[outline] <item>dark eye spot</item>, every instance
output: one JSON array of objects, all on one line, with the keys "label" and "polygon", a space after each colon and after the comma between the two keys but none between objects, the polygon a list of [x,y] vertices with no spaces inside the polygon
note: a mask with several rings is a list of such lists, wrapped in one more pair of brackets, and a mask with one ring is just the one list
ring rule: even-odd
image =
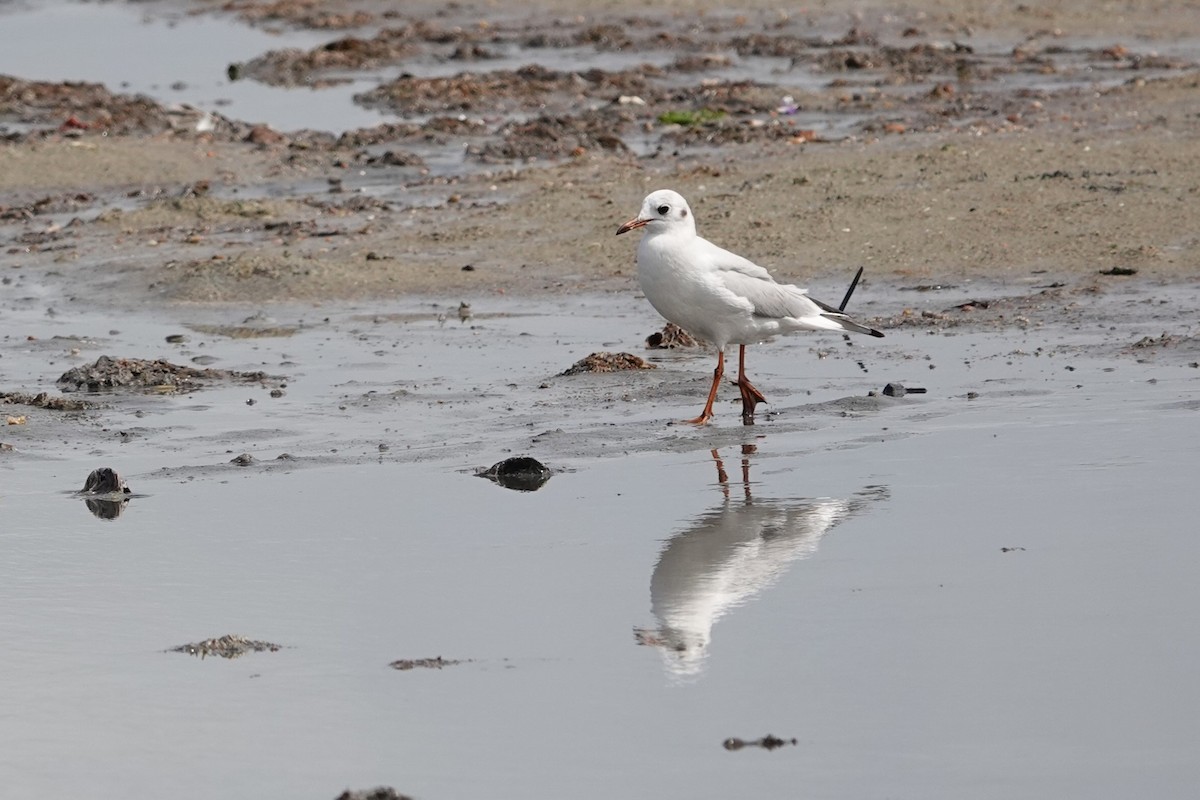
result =
[{"label": "dark eye spot", "polygon": [[680,213],[681,218],[682,217],[686,217],[688,213],[687,209],[682,209]]},{"label": "dark eye spot", "polygon": [[657,211],[660,215],[664,216],[668,214],[671,208],[667,205],[662,205],[658,207]]}]

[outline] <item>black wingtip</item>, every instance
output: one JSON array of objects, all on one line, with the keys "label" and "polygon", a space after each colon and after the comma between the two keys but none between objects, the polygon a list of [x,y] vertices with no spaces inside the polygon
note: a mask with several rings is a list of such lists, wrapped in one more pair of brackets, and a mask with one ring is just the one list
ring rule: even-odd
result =
[{"label": "black wingtip", "polygon": [[858,284],[864,272],[864,267],[860,266],[855,275],[842,300],[837,310],[844,312],[846,307]]},{"label": "black wingtip", "polygon": [[885,334],[877,330],[872,329],[870,332],[871,336],[879,338],[883,338]]}]

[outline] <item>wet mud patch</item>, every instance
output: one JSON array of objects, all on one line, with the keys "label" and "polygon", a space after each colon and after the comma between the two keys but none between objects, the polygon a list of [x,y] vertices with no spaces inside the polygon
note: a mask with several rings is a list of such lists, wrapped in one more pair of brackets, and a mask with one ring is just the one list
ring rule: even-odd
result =
[{"label": "wet mud patch", "polygon": [[[337,457],[335,448],[330,448],[330,452],[310,455],[296,455],[285,451],[272,456],[268,453],[257,456],[248,452],[243,452],[220,462],[160,467],[152,473],[155,477],[183,481],[202,479],[222,479],[238,471],[247,470],[259,475],[283,472],[288,473],[304,468],[327,466],[331,464],[346,463],[346,459]],[[291,435],[293,431],[272,429],[243,431],[237,433],[244,438],[256,440],[260,443],[268,440],[281,438]],[[230,436],[224,434],[206,439],[217,445],[227,444]],[[225,454],[238,452],[230,448]]]},{"label": "wet mud patch", "polygon": [[337,141],[338,148],[366,148],[377,145],[405,140],[427,144],[442,145],[451,144],[453,137],[482,136],[490,130],[490,126],[481,119],[461,116],[432,116],[420,123],[412,122],[389,122],[370,128],[359,129],[342,134]]},{"label": "wet mud patch", "polygon": [[[1097,72],[1113,86],[1123,82],[1122,70],[1137,73],[1140,81],[1194,68],[1195,61],[1136,52],[1120,44],[1105,48],[1074,47],[1029,37],[1015,47],[991,41],[970,43],[970,32],[950,41],[897,19],[864,24],[836,37],[795,32],[788,20],[754,34],[717,21],[681,34],[675,19],[642,14],[617,25],[567,24],[556,34],[521,32],[519,25],[460,35],[489,40],[456,49],[470,60],[525,59],[524,67],[483,72],[465,71],[453,76],[404,76],[354,98],[362,106],[388,109],[403,116],[459,112],[507,116],[484,147],[491,158],[521,158],[538,145],[534,138],[518,149],[511,140],[531,112],[549,113],[562,126],[582,111],[609,117],[614,139],[626,123],[619,111],[626,111],[645,126],[650,151],[658,139],[672,146],[694,147],[774,141],[819,142],[840,139],[845,132],[873,135],[952,129],[1015,130],[1056,121],[1047,104],[1062,96],[1066,101],[1094,87]],[[540,64],[539,51],[572,48],[615,54],[615,69],[559,70]],[[369,54],[389,48],[385,42],[347,42],[337,46]],[[731,76],[745,73],[747,59],[776,62],[749,80]],[[714,114],[703,124],[674,125],[674,114]],[[572,153],[572,147],[544,153],[557,159]],[[405,49],[406,57],[446,58]],[[1018,92],[1010,88],[1015,75],[1023,80]],[[820,115],[820,128],[810,121]]]},{"label": "wet mud patch", "polygon": [[485,45],[493,36],[486,27],[471,28],[456,26],[447,28],[428,20],[413,20],[401,26],[388,26],[369,38],[354,35],[342,37],[308,50],[289,48],[271,51],[249,61],[229,65],[228,74],[232,80],[250,79],[274,86],[296,86],[319,87],[347,81],[345,73],[352,71],[368,71],[415,61],[418,57],[436,52],[439,57],[448,60],[474,61],[494,57]]},{"label": "wet mud patch", "polygon": [[13,405],[19,405],[57,411],[82,411],[94,408],[95,404],[80,399],[57,396],[53,396],[46,392],[42,392],[35,394],[20,392],[0,392],[0,404]]},{"label": "wet mud patch", "polygon": [[339,410],[350,408],[384,410],[391,409],[402,403],[410,402],[413,398],[413,393],[407,389],[400,388],[389,391],[369,390],[361,394],[343,396],[338,403]]},{"label": "wet mud patch", "polygon": [[1172,348],[1182,346],[1195,346],[1195,337],[1165,332],[1156,337],[1144,336],[1129,346],[1129,350],[1140,350],[1156,348]]},{"label": "wet mud patch", "polygon": [[657,331],[649,335],[646,340],[646,349],[687,349],[703,347],[706,343],[697,339],[674,323],[668,322],[661,331]]},{"label": "wet mud patch", "polygon": [[[508,290],[512,272],[495,279],[502,263],[566,263],[560,237],[521,243],[489,265],[479,255],[480,234],[523,230],[544,192],[583,215],[620,193],[645,169],[689,192],[697,183],[728,193],[751,171],[766,169],[797,184],[744,200],[763,213],[763,229],[726,236],[731,223],[713,220],[714,239],[736,249],[751,236],[767,243],[765,257],[780,256],[785,238],[769,229],[785,203],[814,215],[811,262],[832,261],[847,253],[835,234],[850,229],[855,242],[870,242],[844,258],[870,256],[899,269],[988,269],[1065,251],[1029,245],[1036,237],[1006,235],[1010,226],[1031,226],[1020,186],[1007,184],[1014,156],[1001,154],[968,169],[965,150],[935,154],[903,175],[884,169],[865,184],[825,170],[828,163],[884,159],[838,145],[873,147],[882,133],[1028,131],[1044,122],[1058,130],[1121,125],[1113,108],[1146,109],[1120,119],[1176,119],[1178,101],[1193,78],[1184,62],[1138,58],[1139,46],[1079,48],[1058,36],[1021,46],[1057,60],[1046,85],[1016,87],[988,77],[987,64],[1017,57],[1001,34],[961,34],[967,49],[954,47],[940,26],[871,16],[843,35],[843,21],[722,17],[684,28],[677,16],[636,13],[616,26],[591,20],[506,19],[486,25],[458,24],[469,12],[449,8],[424,30],[414,21],[387,25],[415,32],[392,37],[423,48],[413,72],[444,73],[464,45],[479,63],[454,74],[403,76],[397,110],[405,119],[344,134],[303,132],[276,135],[212,115],[162,107],[142,121],[130,110],[128,135],[64,143],[93,129],[57,131],[76,101],[58,99],[48,83],[8,109],[50,108],[42,123],[80,159],[85,145],[101,151],[80,161],[96,173],[119,141],[142,139],[148,150],[205,146],[205,156],[238,163],[214,176],[186,175],[192,185],[211,179],[213,202],[172,206],[163,197],[191,191],[183,181],[131,197],[95,192],[97,178],[61,176],[65,191],[0,198],[14,227],[57,214],[100,215],[111,227],[61,221],[3,234],[15,252],[41,268],[96,255],[119,238],[136,236],[127,272],[157,273],[142,284],[173,299],[217,301],[278,297],[347,297],[382,291],[439,291],[473,284]],[[1165,165],[1154,162],[1158,175],[1109,177],[1085,166],[1070,147],[1045,173],[1070,175],[1063,185],[1087,194],[1093,204],[1116,192],[1156,204],[1179,203]],[[922,238],[913,233],[912,208],[925,208],[933,196],[974,208],[978,189],[995,198],[973,215],[1013,224],[970,227],[965,213],[956,221],[958,252],[938,247],[943,230]],[[1175,262],[1172,240],[1131,222],[1114,240],[1135,239],[1111,255],[1100,251],[1091,268],[1132,265],[1142,270]],[[1049,178],[1038,199],[1064,212],[1063,230],[1106,217],[1102,208],[1080,206]],[[249,182],[259,197],[304,196],[305,211],[278,201],[246,201],[243,211],[218,205]],[[1077,91],[1083,73],[1066,76],[1068,61],[1089,58],[1104,66],[1101,84]],[[379,57],[370,38],[344,37],[323,52]],[[859,53],[855,66],[822,73],[814,59],[834,53]],[[60,85],[84,107],[109,104],[92,86]],[[793,147],[805,148],[803,175],[784,175],[778,164]],[[1101,249],[1085,229],[1071,238],[1068,254]],[[562,162],[561,171],[490,166],[539,160]],[[461,268],[467,262],[480,274],[430,277],[429,266]],[[943,195],[951,160],[960,161],[952,180],[967,187],[954,198]],[[1158,216],[1148,207],[1126,202],[1122,218]],[[527,285],[542,290],[562,283],[524,279]],[[452,223],[485,207],[474,225]],[[362,71],[347,67],[313,72],[318,76]],[[159,172],[133,169],[132,183]],[[696,157],[706,159],[699,172],[687,168]],[[1138,122],[1139,139],[1154,133]],[[1102,81],[1132,80],[1112,89]]]},{"label": "wet mud patch", "polygon": [[445,77],[402,76],[367,92],[355,95],[356,102],[368,108],[381,108],[403,115],[467,112],[496,114],[531,108],[555,108],[566,110],[577,106],[580,98],[591,97],[610,101],[620,95],[641,94],[647,91],[646,75],[660,72],[647,64],[643,69],[612,72],[594,68],[577,72],[562,71],[532,64],[513,70],[500,70],[482,73],[465,72]]},{"label": "wet mud patch", "polygon": [[167,393],[194,391],[216,382],[260,383],[281,380],[276,376],[271,376],[264,372],[244,372],[207,368],[199,368],[177,365],[162,359],[152,360],[100,357],[94,363],[73,368],[64,373],[57,381],[63,392],[79,391],[100,392],[120,390]]},{"label": "wet mud patch", "polygon": [[775,141],[797,143],[821,141],[813,129],[797,127],[791,120],[767,119],[744,119],[723,116],[709,120],[687,125],[672,124],[662,132],[662,140],[673,145],[686,147],[738,145]]},{"label": "wet mud patch", "polygon": [[9,134],[7,138],[18,140],[29,138],[148,135],[174,133],[194,135],[200,133],[229,140],[240,138],[248,126],[225,119],[219,115],[188,108],[169,110],[151,98],[114,93],[102,84],[81,82],[45,82],[0,75],[0,122],[12,122],[29,129],[23,134]]},{"label": "wet mud patch", "polygon": [[[381,15],[361,8],[346,8],[338,4],[329,4],[307,0],[216,0],[207,4],[209,10],[235,14],[244,21],[251,24],[274,27],[281,23],[316,30],[338,30],[368,26],[377,23]],[[381,14],[385,18],[393,16],[394,12],[388,11]]]},{"label": "wet mud patch", "polygon": [[89,208],[95,204],[97,196],[88,192],[73,192],[54,195],[47,195],[20,205],[0,205],[0,221],[28,221],[35,217],[73,213]]},{"label": "wet mud patch", "polygon": [[168,278],[164,283],[169,286],[172,297],[185,300],[221,302],[235,301],[240,297],[264,300],[269,299],[272,286],[284,281],[290,283],[293,292],[302,291],[307,293],[316,289],[300,290],[300,284],[309,282],[315,271],[320,271],[322,265],[315,263],[312,257],[289,251],[278,253],[261,254],[248,250],[229,258],[218,256],[177,261],[167,264]]},{"label": "wet mud patch", "polygon": [[[857,417],[880,412],[896,401],[877,392],[863,395],[843,397],[828,401],[807,404],[802,407],[805,414],[821,413],[844,417]],[[777,413],[783,409],[775,409]]]},{"label": "wet mud patch", "polygon": [[1091,283],[1070,287],[1062,283],[1027,294],[1006,296],[982,296],[937,309],[905,308],[893,315],[873,319],[874,324],[887,328],[915,327],[937,329],[947,329],[962,326],[997,329],[1024,328],[1077,319],[1084,313],[1083,297],[1097,294],[1103,291]]},{"label": "wet mud patch", "polygon": [[309,50],[292,48],[272,51],[242,64],[231,64],[228,68],[229,77],[234,80],[250,79],[274,86],[304,86],[315,88],[349,81],[347,77],[331,77],[324,74],[333,71],[372,70],[402,62],[419,52],[411,29],[388,28],[369,39],[352,36],[339,39]]},{"label": "wet mud patch", "polygon": [[226,659],[234,659],[250,653],[263,652],[278,652],[283,646],[260,640],[254,640],[238,635],[226,635],[218,637],[170,648],[165,652],[176,652],[189,654],[203,659],[209,657],[218,657]]},{"label": "wet mud patch", "polygon": [[248,226],[259,227],[265,233],[288,233],[287,228],[279,230],[280,226],[301,226],[310,224],[316,215],[300,200],[241,199],[215,196],[206,192],[196,193],[193,187],[185,187],[174,196],[149,197],[135,209],[126,211],[114,210],[106,212],[97,220],[126,233],[151,232],[186,226],[190,235],[230,232],[244,234]]},{"label": "wet mud patch", "polygon": [[1145,363],[1169,362],[1183,363],[1192,368],[1200,368],[1200,337],[1187,332],[1171,333],[1165,331],[1157,336],[1143,336],[1122,349],[1121,354],[1133,356],[1140,362]]},{"label": "wet mud patch", "polygon": [[190,324],[186,326],[191,330],[209,335],[235,339],[285,338],[294,336],[300,328],[293,326],[264,326],[204,324]]},{"label": "wet mud patch", "polygon": [[618,353],[603,351],[593,353],[578,361],[558,375],[561,376],[572,376],[591,373],[608,373],[633,370],[649,370],[657,368],[655,364],[650,363],[636,355],[622,352]]},{"label": "wet mud patch", "polygon": [[594,111],[575,116],[544,116],[529,121],[511,122],[501,127],[497,134],[502,140],[470,148],[469,152],[485,160],[512,161],[526,161],[541,158],[560,159],[569,156],[578,156],[589,150],[602,150],[625,153],[630,150],[617,134],[634,119],[631,114]]}]

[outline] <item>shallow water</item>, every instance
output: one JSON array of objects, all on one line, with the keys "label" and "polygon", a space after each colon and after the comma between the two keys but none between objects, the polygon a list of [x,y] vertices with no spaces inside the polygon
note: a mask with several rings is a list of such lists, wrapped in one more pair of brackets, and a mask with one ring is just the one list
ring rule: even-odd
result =
[{"label": "shallow water", "polygon": [[225,72],[229,64],[249,60],[266,51],[286,47],[312,48],[333,38],[328,32],[289,30],[286,35],[274,34],[222,17],[184,15],[174,6],[155,3],[90,3],[54,0],[48,2],[0,3],[0,21],[4,45],[0,50],[0,72],[33,80],[59,81],[63,80],[102,83],[114,92],[147,95],[166,105],[183,103],[251,123],[265,123],[282,131],[305,128],[346,130],[376,125],[385,119],[378,112],[355,105],[350,98],[364,87],[351,84],[330,87],[319,92],[304,89],[282,90],[251,81],[230,82]]},{"label": "shallow water", "polygon": [[[273,310],[275,324],[300,326],[292,337],[242,340],[198,333],[186,324],[232,322],[229,312],[196,309],[111,319],[62,304],[51,317],[35,301],[10,313],[7,330],[39,339],[5,351],[6,388],[47,386],[72,358],[47,366],[46,349],[75,343],[81,360],[112,355],[218,356],[217,366],[285,373],[288,394],[272,400],[261,387],[229,387],[118,403],[69,425],[43,414],[3,434],[18,450],[4,455],[0,575],[0,678],[15,699],[0,716],[0,770],[13,793],[204,797],[238,786],[237,794],[318,797],[384,782],[416,797],[560,797],[769,795],[951,797],[1184,795],[1195,784],[1200,708],[1192,672],[1200,651],[1189,613],[1198,601],[1192,492],[1200,372],[1170,352],[1121,353],[1117,347],[1191,315],[1196,291],[1176,289],[1151,309],[1138,294],[1105,298],[1107,323],[995,332],[899,330],[849,349],[837,337],[795,337],[751,350],[757,385],[777,403],[751,428],[722,402],[717,425],[700,430],[665,424],[699,406],[712,356],[665,353],[654,372],[554,379],[571,361],[601,347],[634,351],[656,318],[637,297],[474,301],[475,319],[460,324],[449,305]],[[96,519],[72,491],[99,465],[116,466],[139,493],[115,520]],[[516,452],[534,454],[558,471],[539,492],[511,492],[469,473]],[[281,643],[285,649],[230,661],[162,652],[169,647],[228,632]],[[798,742],[775,751],[722,749],[724,739],[772,734]],[[468,661],[439,671],[395,672],[391,660],[440,656]],[[862,397],[889,380],[930,389],[901,399]],[[184,330],[191,341],[148,350],[144,344]],[[860,313],[878,312],[871,299],[898,293],[868,286]],[[226,462],[245,450],[262,462],[242,469]],[[904,299],[943,308],[957,295]],[[364,393],[407,390],[381,404]]]}]

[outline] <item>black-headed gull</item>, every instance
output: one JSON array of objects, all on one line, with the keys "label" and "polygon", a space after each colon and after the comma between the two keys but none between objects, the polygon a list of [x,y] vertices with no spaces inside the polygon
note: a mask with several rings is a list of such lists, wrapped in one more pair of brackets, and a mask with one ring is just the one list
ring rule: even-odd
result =
[{"label": "black-headed gull", "polygon": [[695,219],[685,199],[673,190],[658,190],[645,197],[639,215],[625,223],[617,231],[618,235],[640,227],[646,229],[637,251],[639,283],[647,299],[662,316],[695,336],[711,341],[718,349],[718,361],[704,411],[689,423],[706,424],[713,416],[712,408],[724,369],[724,350],[729,343],[739,344],[739,372],[737,381],[743,404],[743,420],[750,422],[757,404],[766,400],[745,376],[745,346],[800,330],[854,332],[880,337],[884,334],[857,322],[836,308],[809,297],[805,289],[776,282],[766,269],[697,235]]}]

